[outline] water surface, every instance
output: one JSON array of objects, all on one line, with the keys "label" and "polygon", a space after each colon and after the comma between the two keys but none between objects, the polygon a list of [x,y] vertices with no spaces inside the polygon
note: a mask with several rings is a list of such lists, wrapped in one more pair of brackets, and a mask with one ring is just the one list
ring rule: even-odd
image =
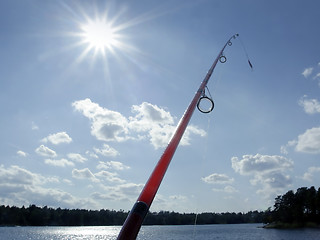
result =
[{"label": "water surface", "polygon": [[[265,229],[261,228],[262,224],[232,224],[222,225],[199,225],[195,226],[191,225],[181,226],[143,226],[137,239],[142,240],[202,240],[206,239],[229,240],[233,239],[238,240],[300,240],[320,240],[320,229],[299,229],[291,230]],[[102,227],[98,227],[0,227],[0,239],[13,240],[18,240],[22,239],[29,240],[38,240],[42,239],[46,240],[93,239],[115,240],[121,228],[120,226],[108,226]]]}]

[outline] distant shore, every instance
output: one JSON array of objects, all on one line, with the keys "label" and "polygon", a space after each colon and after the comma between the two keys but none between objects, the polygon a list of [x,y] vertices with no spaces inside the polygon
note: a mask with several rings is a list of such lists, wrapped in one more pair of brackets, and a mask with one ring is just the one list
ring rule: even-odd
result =
[{"label": "distant shore", "polygon": [[277,222],[274,222],[267,224],[263,226],[263,228],[268,229],[291,229],[308,228],[320,228],[320,225],[316,223],[312,222],[300,223],[291,223]]},{"label": "distant shore", "polygon": [[[46,206],[42,207],[31,205],[28,207],[22,207],[8,206],[0,205],[0,226],[109,226],[122,225],[130,211],[118,211],[105,209],[97,210],[75,209],[63,209],[59,208],[55,209]],[[149,212],[143,224],[146,225],[191,225],[218,224],[258,223],[262,223],[265,216],[264,211],[250,211],[246,213],[236,213],[232,212],[220,213],[213,213],[209,212],[201,213],[183,213],[164,211],[158,212]]]}]

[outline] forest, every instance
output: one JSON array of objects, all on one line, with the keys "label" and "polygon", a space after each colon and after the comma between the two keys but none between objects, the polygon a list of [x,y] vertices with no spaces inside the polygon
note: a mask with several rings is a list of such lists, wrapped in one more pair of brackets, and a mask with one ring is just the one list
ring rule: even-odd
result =
[{"label": "forest", "polygon": [[[124,211],[104,210],[65,209],[58,208],[56,209],[46,207],[40,207],[32,205],[26,208],[11,207],[2,205],[0,208],[0,226],[97,226],[122,225],[129,213]],[[144,222],[144,225],[188,225],[195,224],[195,220],[197,219],[197,224],[217,224],[221,223],[225,224],[234,223],[255,223],[262,222],[264,214],[264,212],[253,211],[246,213],[202,213],[198,214],[192,213],[181,213],[165,211],[158,212],[149,212]]]},{"label": "forest", "polygon": [[275,198],[275,202],[272,211],[270,207],[265,213],[264,222],[269,224],[270,227],[288,228],[289,227],[295,228],[296,227],[320,227],[320,187],[317,191],[314,186],[309,188],[305,187],[298,188],[296,192],[294,192],[291,190],[284,194],[285,195],[280,195]]},{"label": "forest", "polygon": [[[149,212],[144,222],[144,225],[181,225],[202,224],[228,224],[251,223],[266,223],[268,227],[316,227],[320,225],[320,187],[317,191],[313,186],[309,188],[305,187],[300,188],[295,192],[291,190],[284,194],[276,197],[273,208],[269,208],[265,211],[250,211],[246,213],[228,213],[230,212],[222,213],[181,213],[169,211]],[[72,209],[51,208],[46,206],[42,207],[31,205],[27,207],[6,206],[2,205],[0,208],[0,226],[99,226],[122,225],[126,218],[129,212],[121,210],[119,211],[102,209],[98,210]]]}]

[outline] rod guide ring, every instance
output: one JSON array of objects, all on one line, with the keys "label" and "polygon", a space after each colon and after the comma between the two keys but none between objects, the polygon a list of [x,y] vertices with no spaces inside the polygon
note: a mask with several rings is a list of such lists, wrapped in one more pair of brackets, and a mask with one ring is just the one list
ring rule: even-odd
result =
[{"label": "rod guide ring", "polygon": [[[199,98],[197,105],[198,110],[203,113],[210,113],[214,108],[214,103],[212,99],[206,96],[203,96]],[[205,110],[201,109],[200,104],[200,102],[203,100],[207,100],[209,101],[211,105],[209,109],[207,110]]]},{"label": "rod guide ring", "polygon": [[227,60],[227,58],[223,55],[221,55],[219,59],[219,60],[221,63],[225,63]]}]

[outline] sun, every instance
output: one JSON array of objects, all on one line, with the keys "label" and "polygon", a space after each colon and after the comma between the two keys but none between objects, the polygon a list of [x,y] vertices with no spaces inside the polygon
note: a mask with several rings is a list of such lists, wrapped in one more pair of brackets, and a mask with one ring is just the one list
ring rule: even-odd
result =
[{"label": "sun", "polygon": [[119,37],[116,31],[116,28],[112,26],[112,24],[103,19],[99,19],[93,20],[89,19],[88,22],[80,26],[81,31],[82,42],[86,44],[88,44],[87,51],[89,51],[93,49],[95,53],[102,53],[104,56],[106,53],[106,51],[113,51],[113,48],[117,46],[119,43]]},{"label": "sun", "polygon": [[[122,8],[117,11],[111,11],[111,7],[107,3],[106,7],[86,5],[87,6],[78,5],[79,12],[73,10],[71,18],[74,28],[72,31],[67,31],[67,36],[72,37],[72,42],[68,48],[69,49],[77,49],[79,54],[72,65],[76,65],[85,61],[89,62],[93,65],[97,62],[101,62],[101,60],[108,66],[114,59],[119,60],[124,57],[129,60],[136,62],[135,57],[143,57],[145,56],[140,49],[133,45],[135,36],[130,34],[131,31],[127,31],[127,30],[164,14],[151,11],[153,12],[134,17],[128,20],[127,17],[123,17],[127,12],[127,8]],[[74,6],[66,5],[68,12],[72,10]],[[100,7],[103,11],[98,10]]]},{"label": "sun", "polygon": [[111,18],[108,10],[101,14],[97,12],[91,17],[83,10],[83,16],[79,19],[76,20],[77,27],[77,31],[71,34],[79,40],[74,45],[75,47],[82,46],[82,51],[80,55],[76,60],[76,63],[80,63],[86,58],[94,61],[100,57],[101,57],[106,63],[111,55],[116,55],[121,51],[129,51],[132,49],[130,43],[128,43],[128,36],[124,34],[126,29],[131,26],[127,23],[122,23],[118,21],[122,13],[117,14]]},{"label": "sun", "polygon": [[71,64],[73,68],[80,64],[87,63],[92,67],[96,64],[104,64],[107,73],[110,65],[120,61],[130,61],[140,66],[139,61],[146,59],[146,54],[136,44],[140,42],[140,37],[135,28],[139,25],[163,16],[171,12],[171,9],[156,9],[145,12],[140,15],[133,15],[129,12],[130,8],[125,5],[118,5],[118,1],[68,1],[62,3],[62,14],[60,19],[62,20],[62,28],[59,32],[60,37],[68,37],[64,39],[65,46],[62,49],[62,51],[70,51],[77,56]]}]

